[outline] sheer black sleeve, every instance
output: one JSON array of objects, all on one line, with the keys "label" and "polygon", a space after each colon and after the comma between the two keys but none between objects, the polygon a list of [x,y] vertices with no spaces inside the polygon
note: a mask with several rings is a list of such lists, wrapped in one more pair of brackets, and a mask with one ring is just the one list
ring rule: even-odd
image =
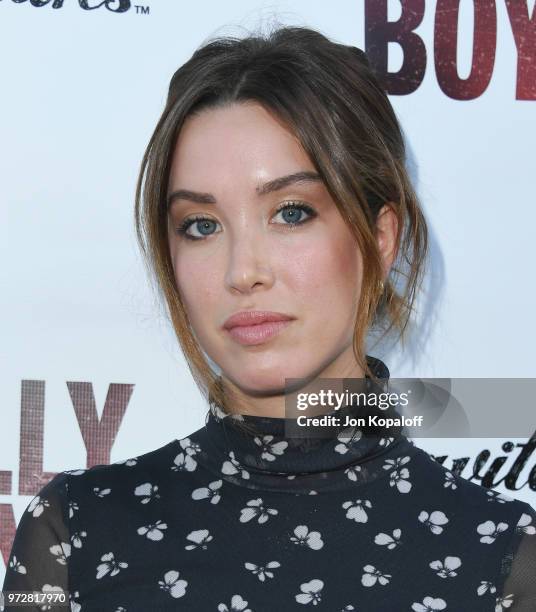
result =
[{"label": "sheer black sleeve", "polygon": [[536,608],[536,512],[528,503],[520,517],[510,544],[503,559],[499,583],[503,581],[502,592],[498,593],[496,610],[507,610],[511,612],[534,612]]},{"label": "sheer black sleeve", "polygon": [[33,611],[52,609],[67,610],[70,605],[67,594],[68,590],[68,565],[71,548],[68,524],[67,489],[67,474],[63,472],[55,476],[30,502],[23,513],[18,524],[6,570],[3,591],[21,591],[56,592],[65,591],[66,606],[50,608],[42,603],[22,608],[11,605],[7,596],[4,594],[3,611],[8,612],[18,612],[22,609]]}]

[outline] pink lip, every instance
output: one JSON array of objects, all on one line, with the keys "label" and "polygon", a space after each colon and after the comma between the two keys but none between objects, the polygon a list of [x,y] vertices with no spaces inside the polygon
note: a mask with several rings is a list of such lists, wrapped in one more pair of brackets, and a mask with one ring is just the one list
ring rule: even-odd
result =
[{"label": "pink lip", "polygon": [[281,313],[266,311],[243,311],[233,315],[227,319],[223,326],[229,333],[232,338],[241,344],[246,345],[253,345],[261,343],[276,335],[295,318]]}]

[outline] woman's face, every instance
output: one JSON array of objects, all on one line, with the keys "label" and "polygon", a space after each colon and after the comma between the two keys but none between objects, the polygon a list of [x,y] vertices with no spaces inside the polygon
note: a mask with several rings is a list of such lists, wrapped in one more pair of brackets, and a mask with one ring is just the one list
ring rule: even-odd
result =
[{"label": "woman's face", "polygon": [[[173,156],[169,185],[169,245],[176,282],[193,328],[203,350],[221,368],[223,376],[248,395],[261,395],[285,391],[285,378],[355,375],[356,367],[351,348],[354,322],[362,281],[362,256],[350,232],[323,183],[314,179],[315,169],[297,139],[258,103],[243,103],[205,111],[187,119],[180,133]],[[293,317],[274,336],[244,344],[222,326],[229,317],[239,311],[275,311]],[[308,180],[277,184],[277,180],[297,173],[312,173]],[[186,233],[177,232],[181,225]]]}]

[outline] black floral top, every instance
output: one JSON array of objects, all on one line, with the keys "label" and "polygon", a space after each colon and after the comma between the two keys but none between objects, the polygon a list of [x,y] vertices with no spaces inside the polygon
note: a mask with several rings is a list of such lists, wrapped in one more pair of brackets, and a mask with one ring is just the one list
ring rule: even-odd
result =
[{"label": "black floral top", "polygon": [[[71,612],[161,612],[175,610],[194,612],[277,612],[281,611],[428,612],[527,612],[536,610],[536,513],[530,505],[485,488],[452,473],[406,437],[373,437],[342,431],[322,439],[286,438],[285,419],[226,413],[211,406],[204,426],[194,433],[141,456],[113,464],[61,472],[50,481],[28,505],[18,525],[3,587],[4,591],[66,591]],[[369,361],[384,378],[389,372],[382,362],[369,356]],[[245,433],[240,425],[254,425],[256,433]],[[21,610],[5,602],[3,611]],[[39,604],[30,610],[56,609]]]}]

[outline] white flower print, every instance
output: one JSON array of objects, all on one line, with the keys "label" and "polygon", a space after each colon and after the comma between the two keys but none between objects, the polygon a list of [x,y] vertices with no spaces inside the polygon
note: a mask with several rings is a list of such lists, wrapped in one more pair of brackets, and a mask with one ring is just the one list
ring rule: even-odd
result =
[{"label": "white flower print", "polygon": [[123,460],[121,460],[114,463],[117,465],[124,465],[130,467],[134,466],[136,465],[138,461],[138,457],[134,457]]},{"label": "white flower print", "polygon": [[446,556],[443,562],[439,560],[432,561],[429,566],[436,571],[437,575],[443,578],[456,577],[458,572],[454,571],[461,566],[461,558],[454,556]]},{"label": "white flower print", "polygon": [[392,531],[392,536],[382,532],[375,536],[374,542],[379,545],[384,545],[390,550],[401,544],[400,538],[401,536],[401,529],[398,528]]},{"label": "white flower print", "polygon": [[403,457],[399,457],[395,459],[387,459],[382,467],[386,470],[393,470],[390,474],[390,485],[391,487],[395,486],[400,493],[408,493],[411,489],[412,485],[408,479],[410,475],[409,469],[403,466],[410,461],[410,456],[405,456]]},{"label": "white flower print", "polygon": [[402,468],[400,471],[396,470],[390,473],[390,487],[396,486],[397,490],[401,493],[408,493],[411,489],[412,485],[410,481],[408,480],[409,476],[409,470],[406,468]]},{"label": "white flower print", "polygon": [[372,565],[368,564],[363,567],[364,572],[361,579],[363,586],[369,587],[374,586],[377,582],[381,585],[385,585],[388,584],[392,575],[383,573]]},{"label": "white flower print", "polygon": [[109,552],[101,556],[102,563],[97,566],[96,578],[100,579],[106,575],[114,576],[119,573],[120,570],[128,567],[128,563],[121,561],[116,561],[113,552]]},{"label": "white flower print", "polygon": [[33,517],[37,518],[43,513],[44,509],[50,506],[49,501],[37,495],[30,502],[28,506],[27,511],[32,514]]},{"label": "white flower print", "polygon": [[486,493],[489,497],[488,501],[495,501],[499,503],[511,502],[515,499],[503,493],[501,493],[492,489],[487,489]]},{"label": "white flower print", "polygon": [[229,451],[228,455],[230,459],[223,463],[221,470],[223,474],[230,475],[239,474],[244,479],[249,479],[250,477],[249,472],[243,468],[235,457],[234,451]]},{"label": "white flower print", "polygon": [[479,542],[490,544],[494,542],[500,533],[504,532],[508,527],[508,523],[501,522],[496,525],[493,521],[489,520],[482,523],[477,526],[477,532],[482,535]]},{"label": "white flower print", "polygon": [[243,599],[240,595],[236,594],[231,598],[231,605],[230,609],[226,604],[222,603],[218,604],[218,612],[253,612],[248,607],[247,609],[248,602]]},{"label": "white flower print", "polygon": [[351,480],[355,482],[358,480],[358,475],[360,471],[361,473],[361,466],[357,465],[356,465],[345,469],[344,472],[350,480]]},{"label": "white flower print", "polygon": [[446,488],[450,488],[453,490],[457,489],[457,487],[456,480],[454,475],[451,471],[447,470],[446,469],[445,476],[444,487]]},{"label": "white flower print", "polygon": [[360,429],[353,427],[348,427],[340,432],[337,436],[338,442],[334,448],[335,452],[342,454],[346,454],[350,448],[352,444],[354,444],[361,439],[362,435],[362,431]]},{"label": "white flower print", "polygon": [[380,437],[379,444],[378,442],[379,447],[385,447],[389,445],[394,441],[394,437],[382,437],[381,439]]},{"label": "white flower print", "polygon": [[14,554],[12,558],[9,562],[9,568],[13,569],[16,572],[21,574],[25,574],[27,573],[26,566],[22,565],[15,555]]},{"label": "white flower print", "polygon": [[308,547],[314,550],[320,550],[323,546],[323,541],[320,532],[316,531],[309,531],[309,528],[305,525],[299,525],[294,530],[294,536],[290,536],[290,540],[296,544]]},{"label": "white flower print", "polygon": [[270,515],[278,515],[278,510],[264,507],[262,497],[247,501],[247,507],[241,510],[240,522],[247,522],[256,517],[259,524],[265,523],[269,519]]},{"label": "white flower print", "polygon": [[88,532],[84,531],[76,531],[78,532],[74,532],[71,536],[71,543],[73,547],[77,548],[81,548],[83,544],[82,539],[86,537]]},{"label": "white flower print", "polygon": [[189,437],[179,440],[179,443],[183,451],[176,456],[174,460],[174,465],[170,468],[174,471],[195,471],[197,466],[197,462],[194,457],[201,450],[199,445],[191,441]]},{"label": "white flower print", "polygon": [[496,593],[496,588],[492,582],[488,581],[481,581],[480,584],[477,589],[477,593],[480,597],[488,592],[489,592],[493,594]]},{"label": "white flower print", "polygon": [[100,489],[99,487],[94,487],[93,490],[96,496],[101,497],[101,498],[107,495],[111,492],[111,489],[109,488]]},{"label": "white flower print", "polygon": [[78,476],[83,474],[88,470],[84,469],[75,469],[71,470],[65,470],[64,473],[71,475]]},{"label": "white flower print", "polygon": [[430,514],[426,511],[421,511],[418,517],[419,521],[423,523],[428,526],[431,532],[437,535],[442,533],[443,529],[442,525],[448,524],[448,519],[445,514],[441,511],[434,511]]},{"label": "white flower print", "polygon": [[528,535],[534,535],[536,532],[536,527],[532,523],[532,518],[528,513],[523,513],[520,518],[516,526],[516,532],[520,533],[524,533]]},{"label": "white flower print", "polygon": [[501,612],[506,609],[510,608],[514,602],[514,594],[510,594],[503,597],[496,597],[495,612]]},{"label": "white flower print", "polygon": [[372,503],[368,500],[364,500],[358,499],[354,501],[356,502],[348,501],[343,502],[342,507],[347,510],[346,515],[347,519],[352,519],[357,522],[364,523],[368,521],[368,516],[365,508],[372,508]]},{"label": "white flower print", "polygon": [[163,581],[159,579],[158,583],[161,588],[166,591],[174,598],[180,598],[185,594],[188,583],[185,579],[179,579],[180,575],[178,571],[174,570],[170,570],[165,573]]},{"label": "white flower print", "polygon": [[295,598],[297,602],[303,604],[307,604],[311,603],[315,606],[321,602],[321,592],[323,588],[324,584],[322,580],[318,579],[313,579],[306,583],[302,583],[300,586],[302,593],[296,595]]},{"label": "white flower print", "polygon": [[141,502],[142,504],[146,504],[155,499],[160,498],[160,494],[158,492],[159,487],[150,483],[146,483],[139,485],[134,489],[134,495],[142,497]]},{"label": "white flower print", "polygon": [[194,543],[185,546],[185,550],[193,550],[199,548],[206,550],[207,548],[206,544],[213,540],[213,536],[209,532],[207,529],[202,529],[190,532],[186,537],[186,539]]},{"label": "white flower print", "polygon": [[394,459],[389,459],[385,460],[383,467],[384,470],[389,470],[394,469],[398,470],[402,468],[406,464],[410,461],[410,457],[408,455],[403,457],[398,457]]},{"label": "white flower print", "polygon": [[174,460],[174,464],[171,468],[171,470],[176,471],[195,471],[197,465],[197,461],[193,457],[193,456],[186,453],[181,452],[176,456]]},{"label": "white flower print", "polygon": [[446,601],[440,598],[435,598],[428,596],[423,599],[422,603],[418,603],[416,602],[412,604],[412,609],[416,612],[434,612],[443,610],[447,607]]},{"label": "white flower print", "polygon": [[187,454],[191,456],[196,454],[201,451],[200,445],[196,443],[191,441],[189,437],[178,440],[180,445]]},{"label": "white flower print", "polygon": [[260,581],[264,582],[266,577],[270,578],[274,578],[274,573],[268,570],[274,569],[280,567],[280,563],[276,561],[272,561],[263,566],[258,566],[254,564],[249,562],[245,562],[245,567],[258,577]]},{"label": "white flower print", "polygon": [[137,533],[140,535],[145,535],[149,539],[153,541],[157,541],[162,540],[164,536],[163,531],[167,528],[167,524],[161,521],[162,520],[157,520],[155,524],[151,524],[144,526],[142,526],[137,529]]},{"label": "white flower print", "polygon": [[79,507],[77,503],[73,501],[69,501],[68,505],[69,511],[69,518],[73,518],[74,514],[74,512],[79,510]]},{"label": "white flower print", "polygon": [[69,592],[70,607],[70,612],[81,612],[81,604],[77,601],[79,597],[79,591],[75,591],[73,594],[73,592]]},{"label": "white flower print", "polygon": [[221,497],[220,489],[224,481],[220,480],[209,483],[208,487],[201,487],[194,490],[191,495],[192,499],[199,500],[209,498],[211,504],[216,504],[220,501]]},{"label": "white flower print", "polygon": [[257,435],[254,439],[255,444],[256,444],[262,448],[261,458],[268,461],[273,461],[276,459],[276,455],[282,455],[284,451],[288,446],[288,442],[283,440],[275,443],[271,442],[275,437],[271,435],[264,435],[261,440]]},{"label": "white flower print", "polygon": [[61,542],[60,544],[52,545],[49,549],[52,554],[56,557],[57,562],[63,565],[67,565],[67,560],[70,555],[71,551],[71,546],[69,543]]}]

